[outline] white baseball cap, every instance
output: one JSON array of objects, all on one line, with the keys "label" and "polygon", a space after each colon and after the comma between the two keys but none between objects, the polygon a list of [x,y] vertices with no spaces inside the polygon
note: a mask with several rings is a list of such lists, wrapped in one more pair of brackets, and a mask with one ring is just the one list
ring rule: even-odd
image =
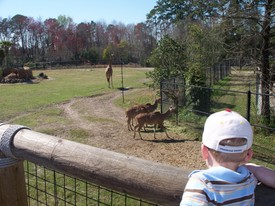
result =
[{"label": "white baseball cap", "polygon": [[[208,117],[205,123],[202,138],[202,143],[209,148],[218,151],[225,153],[241,153],[248,149],[252,146],[253,138],[253,133],[252,128],[249,122],[243,117],[238,113],[227,109],[227,110],[214,113]],[[248,141],[245,145],[239,146],[224,146],[219,144],[222,140],[230,138],[244,138]]]}]

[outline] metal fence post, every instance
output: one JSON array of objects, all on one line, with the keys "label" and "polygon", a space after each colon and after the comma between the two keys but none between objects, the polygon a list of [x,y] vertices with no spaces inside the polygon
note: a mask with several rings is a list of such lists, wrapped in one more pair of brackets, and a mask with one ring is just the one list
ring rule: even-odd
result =
[{"label": "metal fence post", "polygon": [[251,90],[247,91],[247,112],[246,116],[248,121],[250,121],[250,115],[251,111],[250,113],[251,107],[251,91],[249,91]]},{"label": "metal fence post", "polygon": [[161,103],[161,113],[163,113],[163,92],[162,94],[163,86],[163,80],[161,80],[160,83],[160,97],[162,102]]}]

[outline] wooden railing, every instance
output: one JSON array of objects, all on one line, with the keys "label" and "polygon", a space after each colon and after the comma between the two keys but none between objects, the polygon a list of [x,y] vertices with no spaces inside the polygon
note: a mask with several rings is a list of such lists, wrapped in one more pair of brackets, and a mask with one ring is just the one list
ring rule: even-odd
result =
[{"label": "wooden railing", "polygon": [[[5,161],[5,157],[9,156],[13,160],[27,160],[32,162],[60,172],[66,174],[121,192],[161,205],[179,205],[183,191],[188,179],[189,170],[162,164],[98,148],[93,147],[52,136],[36,132],[24,127],[18,125],[0,124],[0,134],[1,140],[0,149],[6,156],[1,158],[0,164]],[[0,170],[1,179],[0,184],[0,201],[1,205],[27,205],[26,194],[24,186],[24,174],[22,161],[11,163],[9,166],[3,166]],[[270,205],[275,203],[275,190],[265,187],[258,187],[256,191],[256,203],[260,205]]]}]

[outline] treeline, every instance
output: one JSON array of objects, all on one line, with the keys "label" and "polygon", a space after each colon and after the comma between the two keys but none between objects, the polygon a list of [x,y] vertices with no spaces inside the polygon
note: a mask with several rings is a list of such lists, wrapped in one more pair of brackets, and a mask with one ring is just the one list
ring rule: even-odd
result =
[{"label": "treeline", "polygon": [[[249,0],[245,1],[233,0],[190,1],[170,0],[157,0],[156,6],[148,13],[146,22],[134,25],[114,24],[107,25],[101,22],[92,22],[75,24],[71,18],[64,16],[60,16],[56,19],[47,19],[43,22],[26,16],[17,15],[9,19],[0,19],[0,56],[4,61],[4,65],[14,62],[18,64],[29,62],[47,62],[84,61],[94,64],[107,63],[112,55],[114,63],[137,63],[143,65],[151,64],[155,69],[147,74],[152,79],[156,88],[161,80],[177,77],[183,79],[186,84],[204,86],[207,82],[207,71],[215,64],[229,58],[235,60],[241,67],[245,64],[253,68],[258,68],[261,73],[261,93],[265,94],[262,100],[262,112],[268,123],[270,119],[270,106],[269,95],[272,89],[271,80],[275,70],[275,5],[274,0]],[[198,98],[192,90],[194,102]]]},{"label": "treeline", "polygon": [[148,57],[151,52],[156,46],[156,39],[151,28],[144,23],[125,25],[121,23],[117,24],[107,24],[103,22],[85,22],[77,24],[73,22],[72,18],[60,15],[57,19],[53,18],[49,18],[44,21],[39,20],[18,14],[10,18],[0,18],[0,40],[2,48],[6,48],[4,52],[6,56],[5,66],[17,64],[17,65],[36,62],[77,61],[85,62],[93,64],[103,64],[108,62],[110,54],[114,54],[113,63],[137,63],[145,66]]},{"label": "treeline", "polygon": [[[261,109],[264,120],[268,125],[271,120],[269,95],[272,91],[272,77],[275,73],[275,0],[248,0],[244,1],[236,0],[187,1],[173,0],[158,0],[155,6],[147,16],[147,24],[151,24],[155,26],[155,31],[159,36],[158,46],[152,53],[149,60],[153,63],[155,70],[149,73],[149,77],[154,79],[155,86],[159,85],[159,81],[177,77],[184,81],[186,85],[190,85],[207,86],[207,79],[210,75],[211,69],[217,62],[221,62],[225,59],[233,59],[241,68],[245,67],[252,69],[258,68],[261,78],[261,93],[265,94],[262,100],[262,107]],[[200,91],[189,90],[185,92],[190,92],[193,102],[200,102]]]}]

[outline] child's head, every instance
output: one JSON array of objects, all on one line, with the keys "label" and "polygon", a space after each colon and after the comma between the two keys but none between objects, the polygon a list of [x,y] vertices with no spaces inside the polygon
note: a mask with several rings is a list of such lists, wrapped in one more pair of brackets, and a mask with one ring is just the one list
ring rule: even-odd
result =
[{"label": "child's head", "polygon": [[230,110],[225,111],[217,112],[209,116],[204,125],[204,130],[202,138],[202,142],[208,149],[214,158],[218,163],[223,163],[227,162],[240,163],[244,161],[247,154],[247,151],[251,148],[253,140],[253,133],[252,128],[249,122],[239,114]]}]

